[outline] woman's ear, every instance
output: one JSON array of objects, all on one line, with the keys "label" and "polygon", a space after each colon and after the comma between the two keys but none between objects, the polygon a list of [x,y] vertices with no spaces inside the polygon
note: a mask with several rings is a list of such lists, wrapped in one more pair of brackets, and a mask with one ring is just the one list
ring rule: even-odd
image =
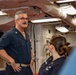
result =
[{"label": "woman's ear", "polygon": [[49,51],[53,51],[51,50],[55,48],[54,47],[52,44],[49,44],[48,47]]},{"label": "woman's ear", "polygon": [[54,45],[52,43],[51,45],[51,49],[54,49]]}]

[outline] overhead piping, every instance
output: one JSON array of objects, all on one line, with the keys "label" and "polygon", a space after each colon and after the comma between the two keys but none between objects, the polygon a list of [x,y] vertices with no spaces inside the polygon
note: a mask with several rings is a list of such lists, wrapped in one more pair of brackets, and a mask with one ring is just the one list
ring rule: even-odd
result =
[{"label": "overhead piping", "polygon": [[62,19],[62,21],[66,22],[67,24],[73,27],[76,27],[76,20],[70,16],[66,14],[66,13],[62,11],[60,7],[59,8],[56,4],[46,5],[40,5],[42,4],[38,5],[40,4],[36,5],[41,8],[44,12],[54,17],[56,17]]}]

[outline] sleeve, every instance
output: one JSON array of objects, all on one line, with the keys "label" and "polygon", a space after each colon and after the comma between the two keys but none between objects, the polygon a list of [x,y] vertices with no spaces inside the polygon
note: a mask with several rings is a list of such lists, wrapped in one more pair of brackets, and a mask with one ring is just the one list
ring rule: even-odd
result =
[{"label": "sleeve", "polygon": [[8,45],[9,47],[9,45],[11,41],[11,36],[9,34],[5,33],[0,39],[0,50],[3,49],[5,49]]}]

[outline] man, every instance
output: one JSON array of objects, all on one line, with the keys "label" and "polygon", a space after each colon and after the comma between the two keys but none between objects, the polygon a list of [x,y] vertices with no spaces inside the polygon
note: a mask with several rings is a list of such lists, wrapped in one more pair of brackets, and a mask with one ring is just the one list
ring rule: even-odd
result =
[{"label": "man", "polygon": [[33,57],[33,51],[31,50],[31,46],[28,34],[25,32],[25,30],[28,26],[28,16],[26,12],[22,11],[18,11],[15,15],[15,27],[12,29],[8,31],[1,37],[0,42],[0,57],[2,58],[7,62],[6,67],[6,74],[9,75],[32,75],[32,70],[31,72],[30,64],[32,63]]}]

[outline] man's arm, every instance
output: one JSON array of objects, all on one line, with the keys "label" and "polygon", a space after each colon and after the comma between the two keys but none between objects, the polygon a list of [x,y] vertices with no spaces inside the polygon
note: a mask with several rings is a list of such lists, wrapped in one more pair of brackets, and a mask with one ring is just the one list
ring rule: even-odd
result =
[{"label": "man's arm", "polygon": [[12,35],[11,37],[12,33],[10,36],[10,32],[9,34],[8,32],[4,34],[0,39],[0,57],[5,60],[8,64],[9,65],[12,67],[15,72],[18,71],[18,72],[22,70],[21,69],[20,65],[16,63],[14,59],[9,55],[8,54],[5,49],[6,48],[9,46],[12,38]]},{"label": "man's arm", "polygon": [[8,64],[9,65],[12,67],[15,72],[18,71],[18,72],[22,70],[21,69],[20,64],[19,66],[16,62],[15,64],[15,60],[7,54],[7,52],[3,49],[1,49],[0,52],[0,57],[5,60]]},{"label": "man's arm", "polygon": [[34,50],[31,50],[31,64],[30,62],[31,66],[32,66],[34,62]]},{"label": "man's arm", "polygon": [[34,60],[34,50],[31,50],[31,59]]},{"label": "man's arm", "polygon": [[0,52],[0,57],[5,60],[8,64],[11,64],[15,62],[13,58],[8,55],[4,49],[1,49]]},{"label": "man's arm", "polygon": [[31,59],[30,66],[32,70],[33,73],[33,69],[34,59],[35,61],[34,56],[34,50],[31,50]]}]

